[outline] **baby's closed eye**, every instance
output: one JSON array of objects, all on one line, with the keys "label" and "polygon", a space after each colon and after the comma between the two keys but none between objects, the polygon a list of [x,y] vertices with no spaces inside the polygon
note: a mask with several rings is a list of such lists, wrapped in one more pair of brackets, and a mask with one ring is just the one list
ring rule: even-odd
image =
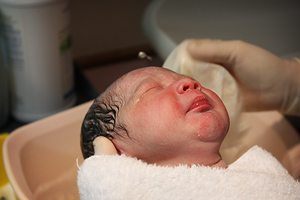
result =
[{"label": "baby's closed eye", "polygon": [[142,97],[143,97],[148,94],[154,92],[155,92],[160,90],[164,87],[158,84],[154,85],[155,84],[148,86],[142,91],[144,91],[141,96]]}]

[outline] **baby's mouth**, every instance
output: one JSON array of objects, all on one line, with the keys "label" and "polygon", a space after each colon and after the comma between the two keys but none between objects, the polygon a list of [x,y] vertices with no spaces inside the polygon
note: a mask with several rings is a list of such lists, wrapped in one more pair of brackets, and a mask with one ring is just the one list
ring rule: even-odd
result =
[{"label": "baby's mouth", "polygon": [[190,111],[197,112],[205,112],[211,109],[211,104],[210,106],[209,102],[205,96],[200,96],[196,98],[195,99],[191,105],[188,111],[189,113]]}]

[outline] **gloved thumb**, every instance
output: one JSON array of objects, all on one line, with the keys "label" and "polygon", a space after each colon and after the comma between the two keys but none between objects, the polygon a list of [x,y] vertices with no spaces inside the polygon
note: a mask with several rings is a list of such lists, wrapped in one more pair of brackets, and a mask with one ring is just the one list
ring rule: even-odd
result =
[{"label": "gloved thumb", "polygon": [[96,155],[111,155],[118,154],[116,149],[114,145],[108,138],[101,136],[98,137],[94,139],[93,143],[95,154]]}]

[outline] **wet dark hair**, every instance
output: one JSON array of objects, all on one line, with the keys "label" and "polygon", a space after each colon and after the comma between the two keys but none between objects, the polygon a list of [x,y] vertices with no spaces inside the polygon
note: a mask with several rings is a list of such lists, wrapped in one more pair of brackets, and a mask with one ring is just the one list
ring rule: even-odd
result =
[{"label": "wet dark hair", "polygon": [[122,105],[121,102],[116,102],[112,96],[113,95],[108,95],[104,99],[101,95],[95,99],[93,103],[89,109],[83,121],[81,129],[81,148],[82,154],[85,159],[93,155],[94,155],[94,151],[93,142],[96,137],[101,136],[106,137],[110,139],[114,139],[114,135],[122,136],[124,135],[119,133],[122,131],[129,135],[124,125],[117,124],[117,116],[120,106]]}]

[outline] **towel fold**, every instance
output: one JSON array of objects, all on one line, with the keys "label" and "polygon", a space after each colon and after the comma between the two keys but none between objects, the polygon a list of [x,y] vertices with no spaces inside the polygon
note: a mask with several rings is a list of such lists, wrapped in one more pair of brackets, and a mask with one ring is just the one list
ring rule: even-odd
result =
[{"label": "towel fold", "polygon": [[140,200],[145,199],[157,199],[161,200],[168,199],[232,199],[275,199],[282,200],[287,199],[291,200],[300,198],[300,183],[294,180],[275,158],[269,153],[256,146],[248,151],[240,158],[226,169],[221,169],[195,165],[191,167],[183,165],[175,167],[170,167],[150,165],[137,159],[119,155],[109,156],[110,155],[93,156],[85,160],[78,172],[78,177],[77,181],[80,195],[82,200],[111,199],[136,199]]}]

